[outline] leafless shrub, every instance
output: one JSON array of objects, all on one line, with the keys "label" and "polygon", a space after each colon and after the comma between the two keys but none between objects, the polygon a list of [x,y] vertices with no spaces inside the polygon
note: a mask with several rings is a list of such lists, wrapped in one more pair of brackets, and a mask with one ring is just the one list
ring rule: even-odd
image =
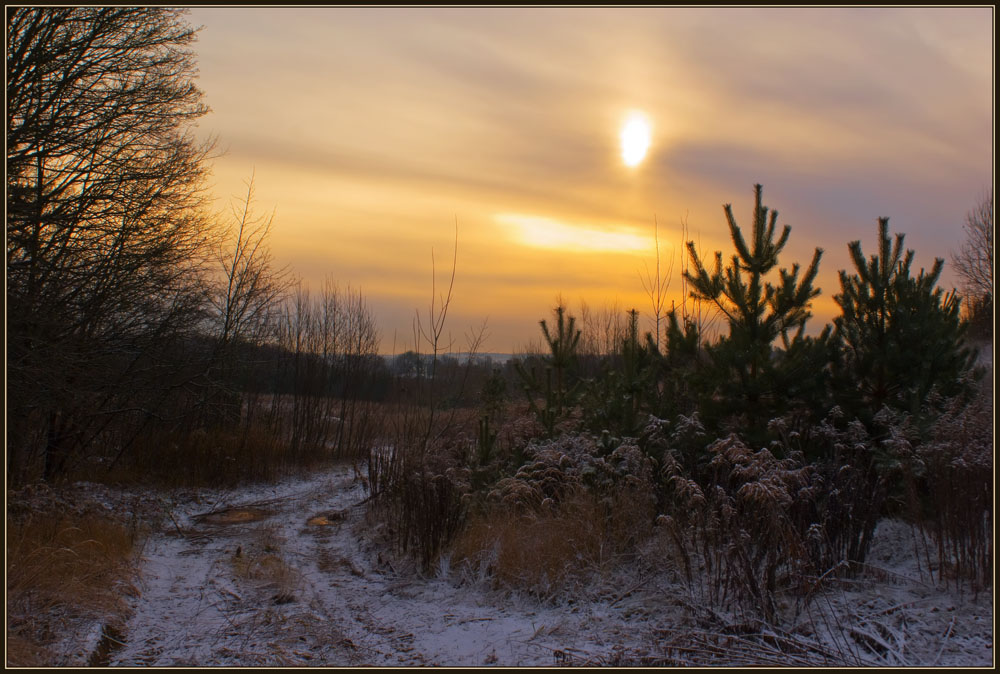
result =
[{"label": "leafless shrub", "polygon": [[854,574],[864,562],[871,546],[876,524],[882,515],[887,496],[887,485],[885,473],[879,469],[876,442],[862,423],[855,420],[839,428],[842,415],[839,408],[835,408],[813,431],[807,441],[816,446],[823,446],[822,455],[815,465],[821,481],[813,515],[806,537],[815,573],[823,574],[832,569],[842,569]]},{"label": "leafless shrub", "polygon": [[[383,417],[379,434],[370,445],[368,466],[371,508],[387,526],[398,551],[415,555],[426,570],[431,568],[442,550],[462,528],[469,505],[473,474],[470,466],[476,462],[475,441],[480,418],[474,411],[446,407],[442,394],[446,389],[457,400],[462,400],[473,364],[473,358],[485,338],[486,324],[466,334],[467,342],[465,352],[468,357],[465,367],[444,367],[444,355],[454,345],[444,330],[453,294],[457,263],[458,228],[456,221],[455,240],[450,278],[445,293],[438,294],[434,253],[432,248],[432,276],[431,297],[425,323],[418,310],[414,316],[413,335],[416,361],[421,364],[415,377],[407,377],[404,396],[395,402],[395,409]],[[421,347],[428,348],[429,366],[424,371]]]},{"label": "leafless shrub", "polygon": [[775,595],[781,584],[809,569],[810,559],[800,523],[816,497],[812,469],[791,459],[777,459],[766,449],[752,451],[735,434],[711,444],[707,449],[711,456],[712,479],[702,486],[684,474],[679,463],[671,455],[665,460],[663,469],[673,504],[672,514],[662,520],[682,549],[689,583],[696,572],[704,575],[709,600],[715,604],[732,600],[747,614],[772,622],[777,618]]},{"label": "leafless shrub", "polygon": [[412,382],[414,399],[402,400],[380,408],[380,413],[372,422],[379,432],[372,442],[368,460],[368,480],[372,513],[388,526],[389,536],[400,553],[413,554],[427,569],[431,568],[442,550],[461,529],[470,505],[475,447],[479,418],[474,409],[432,410],[418,402],[423,390],[419,382]]},{"label": "leafless shrub", "polygon": [[987,586],[992,582],[993,552],[992,536],[993,414],[992,398],[981,395],[968,404],[955,399],[933,426],[930,439],[910,454],[916,486],[923,497],[920,501],[920,524],[936,541],[939,579],[945,579],[948,569],[958,578],[967,578],[977,590]]},{"label": "leafless shrub", "polygon": [[[435,444],[424,450],[416,435],[407,442],[399,443],[374,454],[375,467],[369,469],[372,475],[373,503],[383,520],[388,523],[392,537],[400,553],[413,553],[427,570],[432,567],[442,549],[457,533],[464,521],[470,485],[471,472],[467,466],[466,458],[472,450],[468,441],[458,440],[452,444]],[[422,433],[422,425],[411,428],[411,432]]]},{"label": "leafless shrub", "polygon": [[432,419],[430,409],[418,403],[422,389],[417,382],[412,382],[414,400],[406,399],[382,406],[373,422],[378,431],[371,445],[367,468],[371,513],[386,525],[389,537],[398,552],[415,556],[426,570],[431,568],[445,545],[449,543],[464,523],[469,504],[476,431],[478,420],[475,410],[454,409],[436,412]]}]

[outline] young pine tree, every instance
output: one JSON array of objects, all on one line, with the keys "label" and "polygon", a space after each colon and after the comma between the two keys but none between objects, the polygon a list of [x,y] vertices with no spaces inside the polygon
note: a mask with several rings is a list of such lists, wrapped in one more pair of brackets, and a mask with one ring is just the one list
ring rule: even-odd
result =
[{"label": "young pine tree", "polygon": [[601,376],[588,381],[583,404],[584,417],[591,430],[598,433],[606,432],[616,437],[636,437],[644,424],[643,413],[656,406],[655,399],[658,393],[656,380],[658,354],[652,333],[647,333],[644,339],[640,338],[638,310],[633,309],[628,312],[628,322],[625,334],[616,345],[616,351],[606,362]]},{"label": "young pine tree", "polygon": [[846,347],[844,357],[847,381],[853,384],[843,395],[845,405],[867,421],[885,405],[913,413],[918,412],[933,387],[945,396],[957,393],[962,389],[963,374],[971,369],[975,357],[963,342],[965,328],[960,318],[960,301],[954,291],[945,294],[936,284],[943,267],[943,259],[937,258],[929,274],[922,269],[916,279],[909,275],[914,253],[911,249],[902,254],[904,234],[896,234],[894,243],[889,240],[888,218],[878,218],[879,252],[866,261],[859,241],[850,242],[849,249],[856,273],[840,272],[841,292],[834,297],[843,314],[835,319],[837,334]]},{"label": "young pine tree", "polygon": [[[550,437],[554,435],[556,423],[562,419],[565,412],[575,404],[578,391],[578,382],[573,381],[581,332],[576,326],[575,317],[566,315],[565,307],[561,302],[554,310],[556,317],[555,329],[551,331],[546,320],[541,320],[540,325],[550,353],[545,359],[545,381],[541,380],[533,367],[529,372],[521,363],[515,363],[516,371],[521,379],[529,400],[529,404]],[[536,401],[538,394],[544,397],[544,406],[539,407]]]},{"label": "young pine tree", "polygon": [[687,244],[695,272],[685,272],[685,277],[692,288],[691,296],[714,304],[728,320],[729,334],[708,350],[714,366],[712,389],[717,410],[726,414],[742,415],[750,427],[747,431],[760,430],[781,404],[786,394],[779,388],[784,379],[782,369],[794,366],[790,359],[772,359],[772,345],[780,337],[787,352],[800,352],[805,339],[801,331],[810,315],[810,302],[820,291],[812,286],[823,250],[816,249],[811,263],[800,280],[800,266],[796,263],[791,270],[779,269],[777,283],[771,283],[768,276],[778,265],[778,257],[788,240],[791,228],[786,224],[776,241],[775,230],[778,213],[762,205],[762,186],[756,184],[752,237],[748,243],[736,222],[729,204],[724,207],[735,252],[727,266],[723,269],[721,252],[716,252],[714,270],[710,273],[699,257],[692,240]]}]

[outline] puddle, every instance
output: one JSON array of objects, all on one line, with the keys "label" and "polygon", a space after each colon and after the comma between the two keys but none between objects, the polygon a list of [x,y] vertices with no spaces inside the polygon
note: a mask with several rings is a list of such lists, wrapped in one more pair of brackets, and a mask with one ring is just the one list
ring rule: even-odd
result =
[{"label": "puddle", "polygon": [[201,515],[195,517],[196,520],[202,523],[224,525],[245,523],[257,521],[264,519],[271,516],[272,512],[259,508],[247,507],[245,508],[233,508]]},{"label": "puddle", "polygon": [[307,526],[328,526],[333,524],[342,522],[347,517],[343,511],[329,511],[331,512],[322,513],[315,515],[310,518],[306,521]]}]

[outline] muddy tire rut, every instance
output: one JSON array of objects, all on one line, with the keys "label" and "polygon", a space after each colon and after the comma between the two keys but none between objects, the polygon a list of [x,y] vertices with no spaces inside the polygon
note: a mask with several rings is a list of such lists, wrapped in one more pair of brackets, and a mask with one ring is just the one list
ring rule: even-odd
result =
[{"label": "muddy tire rut", "polygon": [[[317,664],[361,664],[364,659],[354,639],[348,633],[352,617],[341,606],[331,605],[328,587],[342,579],[362,579],[367,572],[349,560],[357,557],[357,543],[351,531],[362,515],[361,509],[350,507],[365,496],[346,468],[306,485],[304,489],[260,502],[226,504],[206,512],[192,512],[199,504],[181,504],[173,514],[178,526],[152,538],[144,549],[140,595],[117,648],[106,658],[110,665],[206,665],[287,666]],[[337,551],[352,548],[346,556]]]}]

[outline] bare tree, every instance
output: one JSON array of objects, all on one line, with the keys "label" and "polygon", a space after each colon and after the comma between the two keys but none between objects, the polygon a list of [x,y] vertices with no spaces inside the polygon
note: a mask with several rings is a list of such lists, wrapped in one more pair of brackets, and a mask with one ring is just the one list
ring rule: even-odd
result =
[{"label": "bare tree", "polygon": [[449,338],[447,345],[442,343],[447,314],[451,304],[457,267],[458,223],[456,216],[455,229],[455,238],[451,273],[446,294],[438,295],[436,283],[436,268],[433,247],[431,251],[432,275],[431,297],[428,312],[428,323],[426,327],[421,321],[419,310],[415,312],[414,325],[414,341],[417,346],[417,353],[420,353],[419,345],[422,338],[431,352],[431,360],[429,374],[427,431],[424,439],[422,451],[426,451],[434,425],[437,404],[435,383],[440,354],[445,350],[450,350],[454,342]]},{"label": "bare tree", "polygon": [[222,273],[220,283],[211,300],[217,322],[216,331],[219,344],[223,347],[233,342],[247,341],[256,344],[263,340],[270,313],[289,286],[286,268],[274,269],[267,240],[274,220],[274,212],[268,216],[257,216],[253,214],[254,180],[253,174],[246,182],[247,189],[246,196],[231,202],[232,223],[224,244],[218,249],[217,262]]},{"label": "bare tree", "polygon": [[994,244],[993,195],[991,189],[981,199],[977,206],[967,214],[964,227],[966,239],[960,251],[952,254],[952,262],[962,281],[962,289],[967,301],[967,308],[974,310],[977,306],[986,311],[992,308],[994,281]]},{"label": "bare tree", "polygon": [[254,189],[254,175],[246,181],[246,197],[232,199],[230,205],[231,221],[219,240],[215,255],[215,279],[209,293],[209,333],[214,340],[209,385],[205,390],[203,401],[210,420],[234,422],[240,410],[240,395],[234,384],[240,364],[246,368],[253,365],[240,358],[240,350],[261,345],[268,337],[282,298],[291,285],[286,268],[275,269],[272,261],[268,240],[275,213],[259,217],[253,213]]},{"label": "bare tree", "polygon": [[189,127],[208,111],[194,82],[195,62],[189,47],[197,35],[178,11],[159,8],[94,7],[18,8],[7,10],[7,243],[8,417],[18,420],[10,430],[8,469],[31,459],[30,446],[42,446],[46,478],[60,473],[70,454],[78,454],[123,415],[150,415],[172,382],[160,354],[173,349],[202,309],[207,244],[210,230],[202,213],[204,164],[212,144],[197,143]]},{"label": "bare tree", "polygon": [[660,346],[660,326],[665,314],[665,303],[672,276],[674,258],[673,254],[665,274],[661,273],[660,249],[658,235],[658,223],[654,215],[655,274],[651,273],[647,264],[645,270],[645,279],[641,274],[640,277],[643,287],[651,302],[654,331],[654,342],[658,350]]},{"label": "bare tree", "polygon": [[[608,356],[616,352],[627,333],[627,313],[617,298],[610,302],[606,302],[597,309],[592,309],[585,300],[580,299],[579,319],[581,327],[581,338],[577,353],[589,359],[595,360]],[[549,348],[540,342],[534,353],[544,354]],[[557,297],[556,306],[566,306],[561,297]],[[596,376],[596,371],[590,374]]]},{"label": "bare tree", "polygon": [[[430,347],[432,358],[430,375],[433,380],[439,354],[444,349],[450,349],[452,344],[450,340],[446,346],[442,344],[443,331],[452,298],[457,262],[458,225],[456,217],[455,230],[455,243],[453,247],[453,257],[451,274],[446,294],[438,296],[436,288],[436,270],[433,247],[431,252],[432,270],[432,283],[430,305],[428,309],[428,324],[426,328],[421,321],[419,310],[415,314],[414,332]],[[436,306],[436,301],[440,301],[440,306]]]}]

